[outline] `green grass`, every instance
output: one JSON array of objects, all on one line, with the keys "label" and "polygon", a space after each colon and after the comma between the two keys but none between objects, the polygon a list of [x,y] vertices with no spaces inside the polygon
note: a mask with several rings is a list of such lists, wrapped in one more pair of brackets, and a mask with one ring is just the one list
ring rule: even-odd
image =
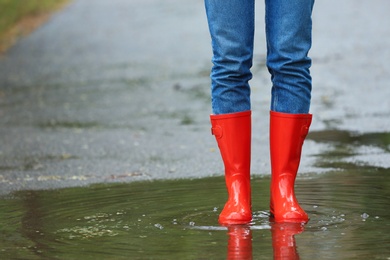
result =
[{"label": "green grass", "polygon": [[11,29],[24,19],[29,18],[38,18],[46,15],[62,6],[65,3],[69,0],[0,0],[0,43],[8,42],[10,41],[9,37],[16,37],[19,32],[11,33],[10,32]]}]

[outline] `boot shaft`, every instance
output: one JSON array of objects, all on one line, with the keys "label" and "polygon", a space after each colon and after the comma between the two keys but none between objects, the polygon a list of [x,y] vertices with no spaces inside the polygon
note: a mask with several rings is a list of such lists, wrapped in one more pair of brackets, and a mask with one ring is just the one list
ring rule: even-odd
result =
[{"label": "boot shaft", "polygon": [[302,147],[304,141],[308,133],[312,118],[312,114],[289,114],[270,111],[270,143],[271,165],[272,172],[285,173],[289,173],[295,176],[300,163]]},{"label": "boot shaft", "polygon": [[225,173],[228,172],[231,174],[240,173],[244,173],[249,174],[250,169],[251,151],[251,111],[243,111],[245,112],[217,115],[210,115],[211,124],[212,126],[211,130],[216,139],[225,167]]}]

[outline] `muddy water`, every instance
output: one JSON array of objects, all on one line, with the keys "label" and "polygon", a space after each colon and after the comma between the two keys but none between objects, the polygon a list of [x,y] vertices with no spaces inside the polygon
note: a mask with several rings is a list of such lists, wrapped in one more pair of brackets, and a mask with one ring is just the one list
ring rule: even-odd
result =
[{"label": "muddy water", "polygon": [[3,259],[253,259],[271,259],[282,256],[286,259],[375,259],[390,259],[390,213],[389,209],[390,173],[387,169],[351,165],[344,170],[320,175],[307,175],[300,178],[296,187],[299,199],[311,218],[310,222],[305,226],[297,225],[276,225],[268,221],[269,177],[257,178],[252,181],[253,190],[254,222],[247,226],[222,227],[217,224],[218,213],[225,199],[224,180],[220,177],[191,180],[161,181],[122,184],[100,185],[90,187],[40,191],[22,191],[2,197],[0,201],[0,251]]}]

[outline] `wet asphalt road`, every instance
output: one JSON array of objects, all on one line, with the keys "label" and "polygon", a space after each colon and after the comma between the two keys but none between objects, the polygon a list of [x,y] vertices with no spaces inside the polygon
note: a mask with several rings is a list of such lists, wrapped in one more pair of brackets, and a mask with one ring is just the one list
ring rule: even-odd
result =
[{"label": "wet asphalt road", "polygon": [[[74,0],[69,6],[57,13],[44,25],[27,37],[21,40],[0,59],[0,182],[1,194],[13,190],[69,187],[104,182],[145,180],[175,178],[195,178],[222,174],[222,166],[215,142],[209,131],[210,98],[209,93],[211,58],[210,42],[202,1],[156,0]],[[311,131],[320,133],[332,130],[357,134],[390,133],[390,31],[389,0],[364,1],[360,0],[317,0],[314,12],[313,46],[312,51],[313,98],[311,112],[315,115]],[[253,136],[252,171],[254,175],[269,174],[268,135],[268,117],[270,81],[265,66],[264,10],[263,2],[258,1],[255,57],[252,82]],[[380,149],[362,145],[348,161],[390,169],[390,147]],[[306,140],[301,166],[301,173],[317,173],[325,170],[316,166],[319,154],[326,153],[329,144]]]}]

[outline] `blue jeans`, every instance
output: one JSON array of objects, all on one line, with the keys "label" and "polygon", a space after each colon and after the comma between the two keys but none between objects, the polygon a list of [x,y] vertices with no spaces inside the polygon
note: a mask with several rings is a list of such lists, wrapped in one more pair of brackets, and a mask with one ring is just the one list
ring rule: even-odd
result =
[{"label": "blue jeans", "polygon": [[[265,0],[265,13],[267,48],[267,68],[271,75],[272,87],[271,110],[286,113],[309,113],[311,93],[311,78],[310,73],[311,59],[307,56],[311,46],[312,22],[311,18],[314,0]],[[249,80],[253,77],[251,71],[253,55],[255,5],[254,0],[205,0],[206,11],[212,43],[213,56],[212,61],[214,65],[211,72],[211,85],[212,109],[214,114],[222,114],[239,112],[251,109]]]}]

